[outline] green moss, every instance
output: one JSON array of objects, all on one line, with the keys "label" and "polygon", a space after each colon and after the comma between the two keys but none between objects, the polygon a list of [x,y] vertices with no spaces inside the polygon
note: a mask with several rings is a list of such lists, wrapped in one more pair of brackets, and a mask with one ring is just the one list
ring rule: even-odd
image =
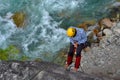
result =
[{"label": "green moss", "polygon": [[20,60],[23,61],[25,61],[29,59],[29,57],[24,55],[23,55]]},{"label": "green moss", "polygon": [[115,0],[118,2],[120,2],[120,0]]},{"label": "green moss", "polygon": [[10,46],[5,50],[9,53],[14,54],[18,54],[19,52],[19,50],[14,46],[12,45]]},{"label": "green moss", "polygon": [[6,53],[7,52],[1,49],[0,50],[0,60],[8,60],[9,55]]},{"label": "green moss", "polygon": [[10,60],[15,59],[15,56],[18,55],[19,51],[15,46],[12,45],[7,48],[5,49],[0,49],[0,60]]},{"label": "green moss", "polygon": [[53,61],[51,62],[64,66],[67,58],[67,55],[69,46],[66,46],[66,48],[62,49],[58,52],[59,53],[55,55]]},{"label": "green moss", "polygon": [[34,61],[39,62],[43,60],[39,58],[38,59],[37,57]]}]

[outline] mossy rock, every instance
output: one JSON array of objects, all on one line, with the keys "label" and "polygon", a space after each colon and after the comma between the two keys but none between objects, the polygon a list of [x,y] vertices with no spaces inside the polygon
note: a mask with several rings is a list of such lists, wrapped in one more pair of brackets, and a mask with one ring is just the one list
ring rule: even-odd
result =
[{"label": "mossy rock", "polygon": [[118,2],[120,2],[120,0],[115,0]]},{"label": "mossy rock", "polygon": [[29,60],[29,57],[25,55],[23,55],[20,59],[21,61],[25,61]]},{"label": "mossy rock", "polygon": [[54,63],[64,66],[67,58],[68,49],[68,45],[66,48],[62,49],[58,52],[59,53],[55,55],[54,58],[53,63]]},{"label": "mossy rock", "polygon": [[16,12],[12,17],[13,20],[17,27],[22,27],[24,24],[26,15],[25,17],[25,13],[21,12]]},{"label": "mossy rock", "polygon": [[43,60],[41,58],[37,58],[33,61],[40,62]]},{"label": "mossy rock", "polygon": [[5,49],[0,49],[0,60],[11,60],[15,59],[15,55],[18,55],[19,51],[15,46],[12,45],[7,48]]},{"label": "mossy rock", "polygon": [[96,20],[90,20],[83,22],[88,25],[94,25],[96,22]]}]

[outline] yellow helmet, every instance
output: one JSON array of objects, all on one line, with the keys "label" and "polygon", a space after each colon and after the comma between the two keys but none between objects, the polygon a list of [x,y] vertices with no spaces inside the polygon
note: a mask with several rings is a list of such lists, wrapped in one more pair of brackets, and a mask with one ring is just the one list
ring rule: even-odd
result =
[{"label": "yellow helmet", "polygon": [[69,28],[68,28],[66,33],[68,37],[73,37],[76,33],[76,29],[71,27]]}]

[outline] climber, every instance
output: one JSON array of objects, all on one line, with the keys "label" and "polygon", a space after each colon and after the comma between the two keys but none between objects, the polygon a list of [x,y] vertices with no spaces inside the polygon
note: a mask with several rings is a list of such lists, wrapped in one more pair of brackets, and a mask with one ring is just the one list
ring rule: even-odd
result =
[{"label": "climber", "polygon": [[75,58],[76,56],[74,68],[73,71],[77,72],[80,65],[81,57],[81,53],[82,49],[83,49],[88,46],[86,45],[87,43],[87,36],[85,31],[83,30],[85,29],[73,27],[69,27],[66,32],[67,35],[70,39],[70,47],[67,57],[67,61],[65,67],[67,70],[69,66],[72,62],[74,53],[74,49],[76,48],[76,53]]}]

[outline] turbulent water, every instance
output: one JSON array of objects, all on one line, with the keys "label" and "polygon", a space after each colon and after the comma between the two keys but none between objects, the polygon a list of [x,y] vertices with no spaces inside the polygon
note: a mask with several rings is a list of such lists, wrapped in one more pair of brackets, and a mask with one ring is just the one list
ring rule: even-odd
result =
[{"label": "turbulent water", "polygon": [[[65,48],[69,41],[65,34],[66,28],[71,25],[74,25],[86,20],[97,19],[106,16],[106,10],[113,2],[114,4],[114,0],[0,0],[0,48],[4,48],[3,49],[9,46],[10,45],[14,45],[18,47],[21,51],[20,53],[26,55],[32,59],[39,58],[39,57],[45,60],[48,60],[48,56],[51,60],[52,58],[52,56],[57,53],[60,49]],[[10,15],[15,13],[16,12],[23,12],[27,15],[26,20],[26,25],[23,27],[25,28],[17,28],[16,26],[11,19],[8,18]]]}]

